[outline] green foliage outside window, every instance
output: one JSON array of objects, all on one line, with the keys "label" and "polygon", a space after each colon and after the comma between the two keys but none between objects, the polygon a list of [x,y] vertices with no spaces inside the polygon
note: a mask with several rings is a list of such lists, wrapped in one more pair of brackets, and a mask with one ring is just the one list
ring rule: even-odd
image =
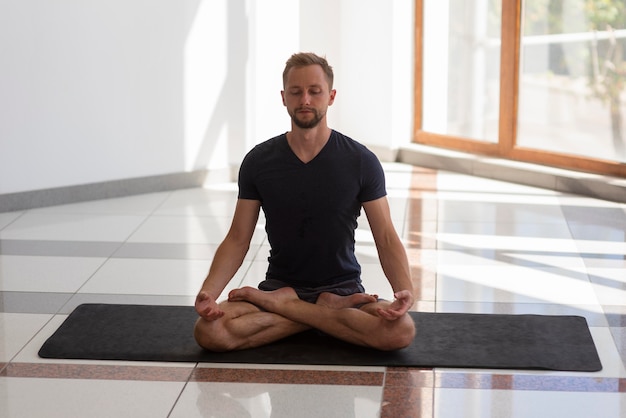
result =
[{"label": "green foliage outside window", "polygon": [[[589,41],[583,42],[577,55],[580,59],[580,66],[588,78],[592,97],[602,100],[610,109],[611,124],[614,146],[619,155],[624,155],[623,126],[620,97],[626,85],[626,39],[615,37],[615,30],[626,30],[626,2],[622,0],[524,0],[523,5],[523,36],[546,35],[555,35],[571,33],[592,33]],[[577,64],[564,62],[561,43],[550,43],[550,71],[556,74],[575,76],[579,71],[572,66]],[[606,35],[600,39],[599,33]]]}]

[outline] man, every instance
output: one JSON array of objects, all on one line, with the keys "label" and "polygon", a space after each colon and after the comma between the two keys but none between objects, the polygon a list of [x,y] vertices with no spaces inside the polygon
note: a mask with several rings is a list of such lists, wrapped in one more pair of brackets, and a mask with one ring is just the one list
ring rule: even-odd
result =
[{"label": "man", "polygon": [[[413,289],[405,250],[392,224],[381,165],[374,154],[358,143],[328,127],[326,113],[335,98],[332,69],[325,59],[311,53],[294,54],[287,62],[283,75],[282,101],[291,118],[291,131],[256,146],[243,160],[239,175],[239,195],[230,229],[217,250],[207,277],[196,299],[195,306],[200,317],[195,326],[195,338],[202,347],[216,352],[257,347],[312,328],[348,342],[383,350],[392,350],[409,346],[415,334],[415,325],[407,312],[413,303]],[[361,206],[366,213],[384,272],[394,291],[394,302],[384,301],[365,293],[360,280],[360,267],[354,254],[354,235]],[[268,239],[271,246],[268,271],[258,288],[246,287],[230,291],[227,301],[218,304],[216,300],[239,268],[248,250],[261,207],[265,214]]]}]

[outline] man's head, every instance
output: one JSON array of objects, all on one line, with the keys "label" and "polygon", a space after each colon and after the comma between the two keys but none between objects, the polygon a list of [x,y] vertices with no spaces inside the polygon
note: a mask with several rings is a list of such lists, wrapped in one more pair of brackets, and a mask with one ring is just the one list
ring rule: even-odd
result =
[{"label": "man's head", "polygon": [[287,60],[283,74],[283,87],[286,87],[289,71],[293,68],[303,67],[313,65],[319,65],[324,72],[328,85],[328,90],[332,90],[333,86],[334,78],[333,70],[325,58],[309,52],[310,53],[298,53],[294,54]]},{"label": "man's head", "polygon": [[317,127],[321,121],[325,121],[327,109],[334,101],[336,92],[332,89],[333,81],[333,72],[326,59],[311,53],[301,53],[292,55],[286,64],[283,76],[284,89],[281,93],[285,105],[294,125],[302,129],[311,129]]}]

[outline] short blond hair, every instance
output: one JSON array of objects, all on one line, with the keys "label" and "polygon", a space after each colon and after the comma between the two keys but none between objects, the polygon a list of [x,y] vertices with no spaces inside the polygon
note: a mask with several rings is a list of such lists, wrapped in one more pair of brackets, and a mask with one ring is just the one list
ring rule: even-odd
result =
[{"label": "short blond hair", "polygon": [[287,86],[286,85],[288,72],[293,68],[302,67],[312,65],[320,65],[325,74],[329,86],[329,90],[332,90],[333,86],[334,76],[332,67],[328,63],[325,57],[322,57],[310,52],[298,53],[292,55],[286,62],[285,68],[283,72],[283,87]]}]

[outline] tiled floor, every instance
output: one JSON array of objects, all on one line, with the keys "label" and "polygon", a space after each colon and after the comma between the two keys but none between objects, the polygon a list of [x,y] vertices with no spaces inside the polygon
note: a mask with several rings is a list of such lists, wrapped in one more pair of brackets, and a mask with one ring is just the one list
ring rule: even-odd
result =
[{"label": "tiled floor", "polygon": [[[327,417],[626,417],[626,205],[607,202],[446,172],[438,172],[397,164],[385,164],[394,219],[408,250],[419,300],[414,309],[443,312],[570,314],[586,316],[604,367],[599,373],[541,372],[506,370],[412,369],[368,367],[317,367],[221,365],[214,364],[71,361],[51,361],[37,358],[38,348],[76,306],[85,302],[168,304],[192,304],[216,248],[228,227],[237,191],[233,184],[0,214],[0,417]],[[390,296],[365,219],[356,235],[367,291]],[[231,285],[255,284],[264,273],[267,246],[261,224],[245,263]]]}]

